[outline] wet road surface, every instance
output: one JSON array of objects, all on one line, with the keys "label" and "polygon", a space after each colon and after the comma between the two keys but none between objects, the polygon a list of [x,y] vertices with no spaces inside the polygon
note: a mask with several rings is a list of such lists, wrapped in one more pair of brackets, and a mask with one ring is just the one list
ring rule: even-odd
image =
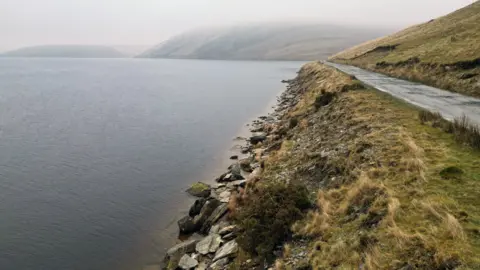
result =
[{"label": "wet road surface", "polygon": [[390,94],[395,97],[399,98],[419,107],[435,112],[441,113],[444,118],[448,120],[452,120],[466,115],[472,123],[480,124],[480,99],[471,97],[421,84],[394,78],[381,74],[351,66],[328,62],[323,62],[328,65],[334,67],[350,75],[354,75],[358,80],[379,90]]}]

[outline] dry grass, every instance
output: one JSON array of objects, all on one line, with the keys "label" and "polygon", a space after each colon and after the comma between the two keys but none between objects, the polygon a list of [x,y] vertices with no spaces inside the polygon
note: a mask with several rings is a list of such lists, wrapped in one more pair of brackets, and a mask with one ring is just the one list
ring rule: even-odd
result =
[{"label": "dry grass", "polygon": [[[480,154],[457,143],[454,136],[424,123],[435,123],[437,115],[425,114],[418,120],[418,110],[379,92],[371,90],[340,92],[343,86],[352,84],[353,78],[312,62],[300,75],[306,80],[302,86],[308,90],[301,101],[289,116],[322,115],[318,120],[309,120],[310,124],[301,124],[306,121],[304,117],[299,123],[303,127],[295,131],[307,134],[321,131],[322,145],[343,145],[349,149],[349,156],[341,158],[331,156],[322,164],[333,165],[340,169],[334,177],[351,179],[318,191],[316,199],[317,208],[292,227],[296,234],[312,239],[310,261],[312,269],[353,269],[363,265],[364,269],[396,269],[415,264],[420,269],[438,269],[461,264],[466,268],[480,267],[480,259],[472,255],[480,252],[480,202],[477,198],[480,187]],[[294,139],[295,147],[282,146],[283,150],[271,155],[272,160],[268,160],[268,179],[287,171],[293,171],[303,162],[311,162],[312,156],[302,153],[303,143]],[[322,90],[338,93],[337,100],[315,112],[313,102]],[[445,168],[460,165],[464,173],[454,181],[442,178],[439,172]],[[361,135],[350,137],[341,135],[334,127],[339,125],[349,127]],[[319,122],[323,123],[314,131]]]}]

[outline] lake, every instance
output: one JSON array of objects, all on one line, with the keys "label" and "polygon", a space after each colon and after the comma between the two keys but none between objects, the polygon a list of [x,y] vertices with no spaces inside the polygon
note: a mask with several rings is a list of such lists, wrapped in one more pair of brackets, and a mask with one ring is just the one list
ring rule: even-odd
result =
[{"label": "lake", "polygon": [[55,269],[122,270],[141,269],[144,265],[161,261],[165,250],[175,242],[177,234],[176,221],[187,212],[191,199],[183,191],[194,181],[211,181],[228,163],[229,149],[235,144],[232,139],[240,133],[247,122],[265,111],[279,93],[285,89],[280,80],[293,78],[301,63],[297,62],[265,62],[123,59],[5,59],[0,59],[0,269]]}]

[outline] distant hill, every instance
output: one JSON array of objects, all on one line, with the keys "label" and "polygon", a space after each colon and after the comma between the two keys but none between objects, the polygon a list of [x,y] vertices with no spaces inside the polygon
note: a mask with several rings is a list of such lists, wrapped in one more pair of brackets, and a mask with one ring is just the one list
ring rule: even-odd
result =
[{"label": "distant hill", "polygon": [[330,55],[360,42],[386,34],[386,29],[360,29],[351,27],[317,24],[282,24],[266,23],[264,24],[255,24],[225,28],[196,30],[176,36],[143,53],[138,57],[158,58],[218,59],[233,60],[311,60],[324,59]]},{"label": "distant hill", "polygon": [[43,46],[36,46],[21,48],[16,50],[10,51],[0,55],[4,57],[56,57],[63,58],[61,57],[70,58],[118,58],[125,57],[125,55],[117,50],[113,48],[106,46],[80,45],[47,45]]},{"label": "distant hill", "polygon": [[409,28],[389,36],[364,43],[334,55],[330,60],[358,66],[372,70],[385,73],[392,76],[418,81],[438,87],[474,96],[480,97],[480,2],[476,2],[445,16]]}]

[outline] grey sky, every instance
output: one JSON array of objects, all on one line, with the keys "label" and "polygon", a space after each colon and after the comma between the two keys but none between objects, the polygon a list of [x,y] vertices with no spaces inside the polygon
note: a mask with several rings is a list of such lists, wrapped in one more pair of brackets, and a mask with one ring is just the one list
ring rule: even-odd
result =
[{"label": "grey sky", "polygon": [[305,20],[360,25],[374,25],[400,28],[443,15],[473,2],[473,0],[171,0],[167,1],[163,0],[0,0],[0,50],[11,49],[16,47],[47,44],[153,45],[177,33],[194,28],[213,25],[214,26],[247,22],[288,20],[289,21]]}]

